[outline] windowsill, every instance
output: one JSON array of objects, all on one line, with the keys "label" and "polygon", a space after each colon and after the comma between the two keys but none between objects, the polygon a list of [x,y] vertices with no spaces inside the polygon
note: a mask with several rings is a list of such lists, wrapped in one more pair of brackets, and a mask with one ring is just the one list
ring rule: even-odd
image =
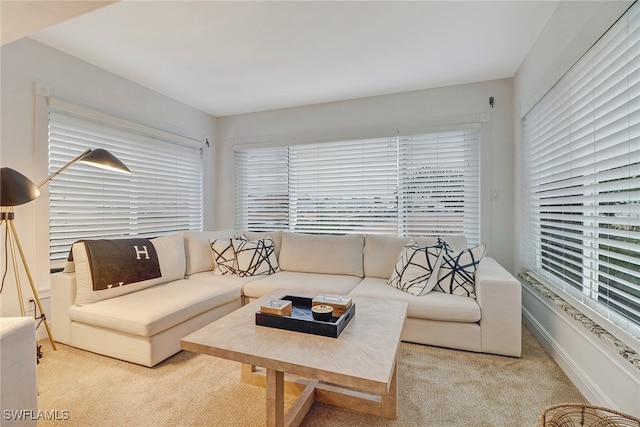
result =
[{"label": "windowsill", "polygon": [[54,261],[50,261],[50,272],[51,274],[63,271],[65,267],[67,261],[65,260],[58,260]]},{"label": "windowsill", "polygon": [[640,370],[640,355],[635,350],[631,348],[579,311],[549,288],[527,273],[518,273],[518,276],[529,284],[542,295],[552,301],[558,307],[579,323],[585,328],[635,367]]}]

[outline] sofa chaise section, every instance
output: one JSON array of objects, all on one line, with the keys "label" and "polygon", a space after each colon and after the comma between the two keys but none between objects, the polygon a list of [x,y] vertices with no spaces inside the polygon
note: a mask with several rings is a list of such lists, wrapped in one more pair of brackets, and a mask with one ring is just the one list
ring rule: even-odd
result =
[{"label": "sofa chaise section", "polygon": [[[432,291],[422,296],[416,296],[389,286],[387,281],[393,271],[394,265],[400,251],[411,238],[374,235],[366,235],[364,258],[365,279],[348,295],[362,296],[404,301],[408,303],[408,312],[401,339],[405,341],[471,351],[521,357],[521,290],[520,283],[491,257],[484,257],[479,264],[475,276],[475,298]],[[468,246],[465,236],[445,236],[444,240],[455,249],[462,250]],[[415,238],[419,244],[427,246],[436,244],[437,238]]]},{"label": "sofa chaise section", "polygon": [[[52,278],[52,322],[54,338],[59,342],[79,348],[146,366],[153,366],[180,350],[179,339],[242,306],[241,292],[239,288],[231,285],[215,284],[184,279],[185,263],[183,238],[180,234],[155,239],[163,276],[150,286],[133,285],[136,291],[121,293],[111,297],[106,297],[89,289],[79,293],[78,286],[87,286],[78,282],[78,271],[54,274]],[[82,254],[75,244],[74,251],[77,271],[87,266],[81,266]]]},{"label": "sofa chaise section", "polygon": [[386,279],[378,278],[365,278],[349,295],[404,301],[408,303],[408,312],[401,338],[405,341],[477,352],[498,354],[517,357],[521,356],[521,325],[520,284],[492,258],[486,256],[481,262],[476,273],[476,291],[477,299],[433,291],[423,296],[415,296],[389,286]]}]

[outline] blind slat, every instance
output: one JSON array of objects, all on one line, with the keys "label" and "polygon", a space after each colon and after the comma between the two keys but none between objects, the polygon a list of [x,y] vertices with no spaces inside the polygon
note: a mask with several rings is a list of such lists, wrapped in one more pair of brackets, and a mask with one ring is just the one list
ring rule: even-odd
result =
[{"label": "blind slat", "polygon": [[640,141],[638,89],[640,85],[639,37],[640,5],[636,3],[524,117],[522,123],[523,155],[523,215],[525,227],[522,243],[523,262],[532,270],[578,300],[577,307],[591,307],[624,330],[640,338]]},{"label": "blind slat", "polygon": [[235,151],[236,189],[236,227],[267,231],[281,229],[319,233],[349,232],[412,235],[466,234],[470,242],[479,243],[479,131],[475,129],[417,135],[408,135],[397,138],[380,138],[271,148],[241,149]]},{"label": "blind slat", "polygon": [[65,259],[72,243],[80,239],[131,236],[154,237],[186,229],[202,230],[202,156],[200,144],[151,129],[147,132],[139,125],[116,119],[111,122],[102,116],[98,121],[90,111],[84,116],[77,107],[65,109],[63,104],[54,103],[49,112],[49,169],[52,174],[87,148],[102,148],[109,151],[129,167],[132,175],[120,175],[103,171],[81,163],[76,163],[49,183],[50,211],[50,260]]}]

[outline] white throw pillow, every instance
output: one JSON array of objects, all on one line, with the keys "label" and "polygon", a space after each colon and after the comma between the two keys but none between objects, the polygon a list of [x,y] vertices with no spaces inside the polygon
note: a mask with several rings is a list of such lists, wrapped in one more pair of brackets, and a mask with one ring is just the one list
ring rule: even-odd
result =
[{"label": "white throw pillow", "polygon": [[273,241],[269,235],[263,239],[251,241],[241,240],[231,240],[232,246],[235,253],[236,269],[237,274],[242,277],[273,274],[279,270],[278,260],[275,254],[275,247]]},{"label": "white throw pillow", "polygon": [[437,273],[441,257],[442,246],[428,246],[422,247],[412,238],[404,247],[401,251],[398,257],[392,274],[387,283],[391,286],[409,293],[415,296],[419,296],[427,294],[436,286],[438,274]]},{"label": "white throw pillow", "polygon": [[236,267],[237,266],[235,252],[232,243],[235,239],[221,239],[219,240],[214,240],[209,242],[211,250],[211,255],[214,263],[213,274],[218,275],[226,275],[228,274],[233,275],[237,274]]},{"label": "white throw pillow", "polygon": [[475,273],[479,264],[486,252],[486,247],[484,244],[460,251],[453,250],[446,242],[442,241],[441,243],[443,247],[442,256],[442,261],[438,273],[437,283],[434,290],[455,295],[467,296],[472,298],[476,298],[475,291]]}]

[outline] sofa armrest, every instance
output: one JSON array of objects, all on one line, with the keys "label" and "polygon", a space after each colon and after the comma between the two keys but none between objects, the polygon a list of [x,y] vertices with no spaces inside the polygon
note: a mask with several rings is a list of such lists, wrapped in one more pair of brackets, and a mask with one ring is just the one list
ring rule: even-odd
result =
[{"label": "sofa armrest", "polygon": [[479,265],[475,275],[475,280],[477,301],[481,310],[481,318],[480,322],[482,342],[482,352],[521,357],[521,335],[522,320],[521,283],[496,261],[490,257],[485,257]]},{"label": "sofa armrest", "polygon": [[[2,354],[0,361],[0,370],[2,377],[0,384],[0,409],[2,413],[1,426],[37,427],[37,420],[33,416],[37,413],[38,407],[37,375],[35,346],[36,340],[35,320],[31,317],[2,317],[0,321],[0,347]],[[17,413],[24,415],[33,415],[25,417],[10,416]]]},{"label": "sofa armrest", "polygon": [[52,333],[55,340],[65,344],[70,344],[70,323],[69,310],[75,303],[77,285],[75,273],[55,273],[51,275],[51,303],[52,325]]}]

